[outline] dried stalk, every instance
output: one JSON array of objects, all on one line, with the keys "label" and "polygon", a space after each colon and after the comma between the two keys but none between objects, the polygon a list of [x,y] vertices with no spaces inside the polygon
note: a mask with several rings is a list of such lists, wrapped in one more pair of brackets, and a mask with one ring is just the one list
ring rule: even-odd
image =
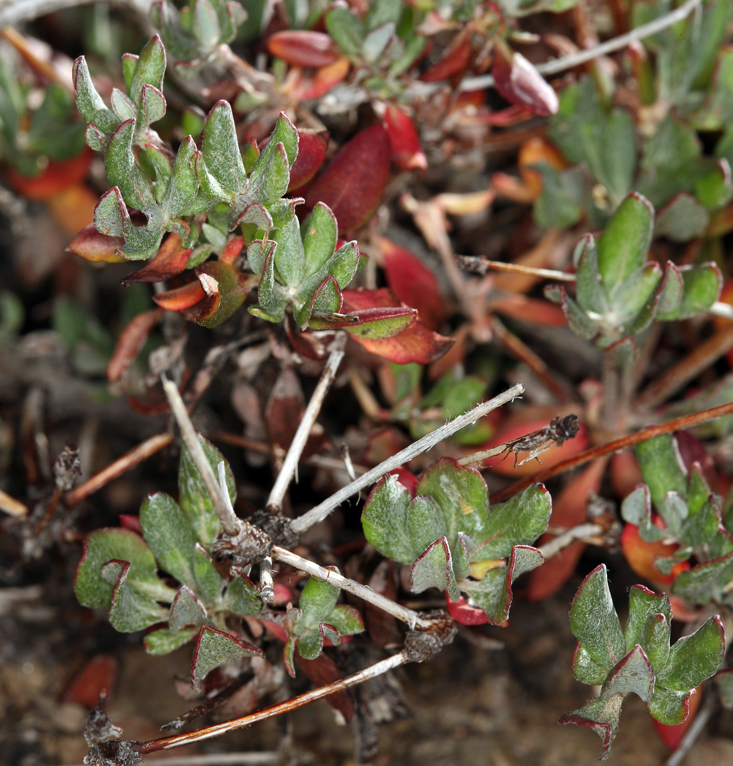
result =
[{"label": "dried stalk", "polygon": [[493,494],[492,499],[496,502],[505,501],[536,482],[544,482],[564,472],[602,456],[614,453],[657,436],[691,428],[700,424],[726,415],[733,414],[733,402],[696,413],[683,416],[663,424],[646,427],[638,432],[612,441],[600,446],[591,448],[555,465],[523,479]]},{"label": "dried stalk", "polygon": [[28,515],[30,511],[28,507],[19,501],[18,501],[0,489],[0,510],[1,510],[10,515],[20,517]]},{"label": "dried stalk", "polygon": [[487,259],[480,256],[471,256],[457,255],[456,260],[459,266],[466,271],[484,275],[490,270],[501,271],[560,281],[576,282],[576,275],[552,269],[538,268],[520,264],[501,262]]},{"label": "dried stalk", "polygon": [[339,680],[286,701],[245,716],[222,723],[203,728],[193,732],[175,735],[143,743],[136,743],[134,747],[137,752],[144,754],[171,749],[216,737],[234,730],[245,728],[253,724],[291,711],[337,692],[353,687],[396,668],[410,661],[407,655],[401,652],[351,676]]},{"label": "dried stalk", "polygon": [[577,541],[594,542],[601,538],[606,530],[600,525],[592,523],[585,523],[569,529],[538,548],[546,561],[553,557],[572,544]]},{"label": "dried stalk", "polygon": [[144,460],[162,450],[173,442],[173,436],[166,432],[151,437],[120,457],[101,471],[65,495],[64,502],[67,506],[72,506],[99,490],[111,481],[121,476]]},{"label": "dried stalk", "polygon": [[416,627],[426,629],[430,627],[431,622],[420,617],[418,613],[400,605],[365,586],[343,576],[335,570],[325,568],[282,548],[275,546],[272,550],[273,559],[289,565],[312,576],[325,581],[370,603],[404,622],[412,629]]},{"label": "dried stalk", "polygon": [[331,352],[320,379],[307,406],[281,468],[268,498],[266,506],[269,511],[275,513],[280,511],[283,498],[291,481],[297,470],[297,465],[313,426],[318,416],[326,394],[335,376],[343,356],[346,339],[346,333],[339,333],[333,343]]},{"label": "dried stalk", "polygon": [[231,537],[236,537],[240,531],[241,523],[234,513],[227,492],[225,500],[210,464],[204,453],[183,401],[175,384],[163,376],[162,380],[164,391],[171,407],[172,412],[179,426],[182,437],[190,453],[194,463],[202,479],[226,534]]},{"label": "dried stalk", "polygon": [[336,508],[347,499],[378,480],[385,474],[429,450],[460,429],[476,421],[491,411],[512,401],[524,392],[524,388],[520,383],[485,403],[480,404],[465,414],[458,417],[399,452],[337,492],[329,498],[291,523],[291,530],[299,535],[315,524],[321,522]]},{"label": "dried stalk", "polygon": [[713,696],[708,694],[696,716],[690,725],[676,749],[663,764],[663,766],[679,766],[682,762],[708,722],[715,709],[715,701]]},{"label": "dried stalk", "polygon": [[[22,22],[31,20],[43,15],[64,9],[90,3],[95,0],[5,0],[0,3],[0,26],[11,25],[16,25]],[[132,10],[143,16],[147,16],[152,0],[112,0],[111,5]]]}]

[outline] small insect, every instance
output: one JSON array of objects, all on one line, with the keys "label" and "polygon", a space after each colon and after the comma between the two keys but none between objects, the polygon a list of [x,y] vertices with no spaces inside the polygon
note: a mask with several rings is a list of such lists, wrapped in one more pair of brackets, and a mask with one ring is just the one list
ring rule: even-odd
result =
[{"label": "small insect", "polygon": [[[541,429],[506,443],[504,447],[504,454],[514,453],[515,461],[515,467],[523,465],[533,459],[539,460],[538,456],[554,445],[560,446],[577,435],[579,428],[578,417],[574,413],[563,417],[557,416],[548,425]],[[520,452],[530,453],[518,463],[518,456]]]}]

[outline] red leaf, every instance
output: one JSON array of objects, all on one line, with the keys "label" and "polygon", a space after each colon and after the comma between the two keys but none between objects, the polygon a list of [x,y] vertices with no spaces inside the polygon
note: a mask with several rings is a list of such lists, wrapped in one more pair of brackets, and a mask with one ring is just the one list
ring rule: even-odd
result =
[{"label": "red leaf", "polygon": [[445,595],[448,611],[453,618],[460,624],[470,626],[487,624],[489,620],[488,616],[482,609],[470,606],[465,598],[461,597],[456,601],[451,601],[447,591]]},{"label": "red leaf", "polygon": [[288,191],[292,191],[301,187],[311,180],[324,161],[329,137],[327,132],[317,132],[309,130],[298,130],[299,139],[298,152],[296,159],[290,171],[290,180]]},{"label": "red leaf", "polygon": [[132,362],[137,356],[154,327],[162,320],[164,313],[161,308],[149,310],[136,315],[127,325],[120,335],[115,346],[114,352],[107,367],[106,373],[109,381],[116,381],[124,375]]},{"label": "red leaf", "polygon": [[308,210],[320,201],[328,205],[336,216],[340,232],[353,230],[365,223],[380,203],[389,174],[391,153],[388,133],[380,123],[359,133],[342,147],[310,189],[305,197]]},{"label": "red leaf", "polygon": [[228,241],[219,258],[220,262],[224,263],[231,266],[240,254],[244,245],[244,240],[242,236],[237,236]]},{"label": "red leaf", "polygon": [[107,698],[110,698],[117,675],[118,663],[114,656],[106,654],[100,654],[88,661],[80,671],[76,674],[63,693],[63,700],[85,706],[90,709],[96,707],[101,692],[106,691]]},{"label": "red leaf", "polygon": [[291,65],[301,67],[320,68],[334,63],[340,56],[339,49],[327,33],[302,30],[287,30],[273,34],[267,41],[267,48],[271,55],[281,58]]},{"label": "red leaf", "polygon": [[[606,460],[600,459],[594,461],[572,480],[567,485],[553,501],[551,524],[569,528],[585,522],[587,518],[587,503],[591,492],[598,492],[605,470]],[[525,595],[528,601],[540,601],[556,593],[574,572],[578,561],[585,547],[583,542],[575,542],[555,556],[545,560],[544,565],[529,574]],[[542,545],[556,536],[545,534],[540,537],[538,545]]]},{"label": "red leaf", "polygon": [[395,106],[389,105],[385,113],[384,124],[388,133],[392,149],[392,159],[399,168],[403,170],[427,169],[427,160],[421,147],[419,137],[413,121],[406,113]]},{"label": "red leaf", "polygon": [[7,180],[17,193],[30,200],[48,200],[72,186],[82,183],[86,178],[94,152],[86,146],[81,153],[73,158],[65,160],[49,160],[47,166],[36,176],[28,177],[21,174],[11,166],[6,169]]},{"label": "red leaf", "polygon": [[183,272],[188,262],[192,248],[184,249],[179,235],[171,233],[163,243],[155,256],[146,266],[122,280],[123,284],[142,283],[154,283],[164,281]]},{"label": "red leaf", "polygon": [[[418,310],[418,319],[431,328],[438,329],[446,319],[446,309],[435,274],[414,254],[385,238],[380,238],[379,243],[381,250],[382,263],[390,289],[401,302]],[[565,322],[563,314],[563,326]]]},{"label": "red leaf", "polygon": [[[428,364],[445,354],[453,343],[453,339],[442,336],[428,328],[419,321],[415,321],[406,329],[391,338],[376,340],[352,336],[353,339],[371,353],[399,364],[415,363]],[[397,306],[399,302],[388,289],[383,288],[378,290],[352,290],[344,291],[344,304],[346,308],[359,311],[362,306],[371,306],[382,307]]]},{"label": "red leaf", "polygon": [[492,73],[495,79],[497,89],[504,98],[514,104],[527,108],[537,115],[543,116],[556,113],[559,107],[558,99],[554,90],[542,77],[533,65],[520,54],[513,51],[501,39],[496,39],[494,59]]},{"label": "red leaf", "polygon": [[636,525],[626,523],[621,536],[621,547],[628,564],[636,574],[658,583],[667,584],[672,583],[680,572],[690,568],[689,562],[681,562],[673,567],[669,575],[665,575],[657,569],[655,562],[657,557],[667,557],[673,555],[680,545],[675,544],[666,544],[662,541],[649,542],[642,539]]},{"label": "red leaf", "polygon": [[[322,652],[315,660],[304,660],[296,650],[295,656],[297,664],[312,683],[319,687],[341,680],[343,677],[331,658]],[[329,695],[326,699],[330,705],[341,713],[347,722],[353,718],[355,712],[353,702],[348,692],[343,690]]]},{"label": "red leaf", "polygon": [[197,279],[180,287],[153,296],[154,302],[164,309],[171,311],[181,311],[192,307],[204,298],[205,294],[204,290],[201,284]]},{"label": "red leaf", "polygon": [[433,82],[448,79],[463,72],[469,64],[471,53],[470,30],[465,27],[453,40],[445,53],[440,60],[423,74],[420,79],[426,82]]},{"label": "red leaf", "polygon": [[90,224],[82,229],[71,241],[68,246],[70,251],[84,259],[91,262],[119,263],[128,260],[117,251],[125,245],[124,237],[115,237],[99,233],[94,225]]}]

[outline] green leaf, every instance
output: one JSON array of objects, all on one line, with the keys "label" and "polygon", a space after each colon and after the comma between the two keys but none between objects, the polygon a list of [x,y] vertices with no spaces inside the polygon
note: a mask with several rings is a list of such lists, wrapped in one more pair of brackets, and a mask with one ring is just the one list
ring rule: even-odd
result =
[{"label": "green leaf", "polygon": [[[342,327],[352,335],[372,340],[379,340],[393,337],[414,323],[417,319],[418,310],[405,308],[390,308],[386,309],[374,309],[370,316],[375,314],[380,318],[375,318],[369,321],[360,321],[346,324]],[[349,315],[356,314],[358,318],[363,319],[367,312],[353,312]]]},{"label": "green leaf", "polygon": [[307,628],[312,628],[323,622],[333,611],[340,593],[339,589],[327,582],[310,577],[300,595],[299,604],[303,619],[303,625]]},{"label": "green leaf", "polygon": [[710,222],[710,217],[704,206],[700,202],[687,192],[680,192],[666,205],[661,209],[655,221],[654,232],[654,237],[665,237],[676,242],[686,242],[704,235]]},{"label": "green leaf", "polygon": [[658,315],[658,318],[666,321],[693,317],[709,309],[718,298],[722,285],[722,276],[717,266],[713,262],[694,266],[684,266],[679,269],[683,279],[683,293],[679,305],[674,311]]},{"label": "green leaf", "polygon": [[[187,517],[197,539],[201,544],[208,546],[214,541],[220,531],[221,525],[207,490],[188,450],[184,443],[181,449],[178,483],[180,506]],[[234,477],[230,467],[218,449],[201,434],[196,434],[216,477],[218,475],[218,464],[224,460],[227,489],[233,505],[236,500],[236,486]]]},{"label": "green leaf", "polygon": [[190,626],[199,626],[207,623],[207,616],[206,609],[187,586],[183,585],[177,594],[170,609],[169,626],[170,631],[174,635],[184,628]]},{"label": "green leaf", "polygon": [[133,208],[140,209],[154,204],[155,201],[151,179],[141,170],[135,159],[132,147],[135,128],[135,120],[127,120],[120,125],[110,139],[106,151],[104,160],[107,177],[111,185],[118,187],[125,202]]},{"label": "green leaf", "polygon": [[583,216],[588,198],[589,192],[586,175],[582,167],[574,167],[560,171],[545,163],[541,163],[533,167],[542,175],[542,192],[535,202],[533,214],[537,224],[544,228],[567,228],[577,223]]},{"label": "green leaf", "polygon": [[364,631],[364,625],[360,613],[353,607],[346,605],[336,605],[324,622],[336,629],[341,636],[355,635]]},{"label": "green leaf", "polygon": [[289,169],[293,165],[298,153],[299,138],[296,128],[284,112],[281,112],[266,146],[259,155],[252,170],[250,181],[252,186],[258,186],[262,175],[264,174],[270,158],[274,153],[278,144],[282,143]]},{"label": "green leaf", "polygon": [[165,97],[162,92],[151,85],[143,86],[139,109],[135,115],[137,122],[137,129],[138,133],[148,129],[149,125],[162,119],[165,115],[167,106]]},{"label": "green leaf", "polygon": [[655,593],[641,585],[636,585],[631,588],[629,595],[629,615],[625,632],[625,643],[626,651],[630,652],[636,644],[642,644],[643,633],[648,620],[652,615],[662,614],[668,622],[672,619],[670,602],[666,595]]},{"label": "green leaf", "polygon": [[389,23],[396,25],[399,21],[403,10],[403,5],[401,0],[374,0],[369,3],[363,22],[366,31],[370,31],[384,24]]},{"label": "green leaf", "polygon": [[654,210],[650,203],[640,195],[635,193],[626,197],[607,224],[602,235],[597,241],[598,259],[598,267],[604,284],[609,291],[621,284],[644,265],[651,242],[654,218]]},{"label": "green leaf", "polygon": [[253,616],[261,612],[263,608],[262,602],[259,596],[259,592],[252,582],[243,573],[233,579],[229,585],[225,594],[224,603],[227,609],[241,616]]},{"label": "green leaf", "polygon": [[725,649],[724,629],[718,615],[709,619],[693,634],[679,639],[671,648],[667,665],[658,676],[658,683],[671,690],[681,692],[688,692],[713,675],[719,668],[723,660]]},{"label": "green leaf", "polygon": [[193,6],[192,30],[199,42],[199,49],[202,53],[211,52],[219,41],[221,32],[218,16],[211,3],[206,0],[196,0]]},{"label": "green leaf", "polygon": [[572,662],[572,668],[575,678],[582,683],[590,685],[600,685],[604,683],[608,674],[608,669],[600,665],[594,661],[580,643],[578,643]]},{"label": "green leaf", "polygon": [[295,217],[287,227],[275,231],[272,238],[277,244],[275,252],[275,269],[280,281],[288,287],[295,287],[301,283],[306,273],[306,267],[304,247],[300,234],[300,225]]},{"label": "green leaf", "polygon": [[619,694],[624,695],[634,692],[644,701],[650,700],[654,689],[654,676],[650,662],[641,646],[637,645],[612,669],[602,687],[601,692],[601,698]]},{"label": "green leaf", "polygon": [[626,653],[623,632],[608,587],[606,566],[602,564],[592,571],[584,580],[574,598],[570,613],[570,621],[572,632],[593,660],[599,665],[609,670],[621,660]]},{"label": "green leaf", "polygon": [[102,131],[110,133],[117,129],[120,123],[114,112],[106,106],[94,85],[84,56],[80,56],[74,63],[72,74],[74,83],[76,106],[87,122],[93,122]]},{"label": "green leaf", "polygon": [[711,501],[706,500],[701,508],[697,513],[686,520],[681,529],[680,538],[683,544],[692,548],[710,544],[717,533],[720,525],[720,520],[719,513]]},{"label": "green leaf", "polygon": [[334,7],[325,14],[325,25],[329,34],[337,45],[349,56],[356,56],[360,54],[364,36],[364,29],[356,15],[346,8],[340,7]]},{"label": "green leaf", "polygon": [[[619,317],[622,322],[634,321],[645,308],[648,302],[654,299],[658,287],[662,279],[662,270],[658,263],[652,262],[646,264],[622,283],[612,290],[609,300],[613,310]],[[647,312],[647,320],[645,326],[635,327],[635,334],[644,329],[653,318],[653,311]]]},{"label": "green leaf", "polygon": [[679,308],[681,301],[684,288],[684,281],[680,269],[670,261],[668,261],[665,268],[665,275],[663,284],[660,291],[656,314],[657,318],[661,318],[667,315],[673,315]]},{"label": "green leaf", "polygon": [[165,49],[159,35],[154,35],[145,46],[137,60],[135,69],[131,79],[129,90],[130,98],[135,105],[140,101],[144,85],[151,85],[159,91],[162,91],[166,64]]},{"label": "green leaf", "polygon": [[261,159],[263,163],[261,171],[256,165],[253,170],[247,195],[243,198],[246,202],[253,197],[266,205],[276,201],[285,194],[289,185],[290,169],[285,148],[280,142],[273,147],[271,152],[267,152],[268,145],[258,159],[258,164]]},{"label": "green leaf", "polygon": [[155,493],[145,498],[140,511],[140,520],[143,536],[153,552],[160,568],[190,587],[195,587],[195,578],[193,570],[193,554],[197,539],[186,515],[172,498],[164,493]]},{"label": "green leaf", "polygon": [[708,211],[712,212],[721,208],[727,204],[733,195],[733,182],[731,178],[731,168],[727,159],[720,159],[712,171],[696,179],[694,186],[694,191],[697,198]]},{"label": "green leaf", "polygon": [[[258,289],[258,298],[261,306],[270,316],[269,321],[281,321],[287,304],[287,300],[282,290],[275,280],[275,261],[277,246],[274,242],[268,250],[263,266],[263,271],[261,280]],[[252,307],[249,312],[253,312]]]},{"label": "green leaf", "polygon": [[425,495],[417,495],[410,504],[407,513],[407,531],[410,542],[413,559],[424,551],[437,540],[447,535],[447,529],[441,509],[433,498]]},{"label": "green leaf", "polygon": [[168,629],[163,628],[146,634],[144,640],[146,652],[149,654],[158,656],[167,654],[179,648],[190,641],[199,631],[195,628],[190,628],[179,630],[175,635]]},{"label": "green leaf", "polygon": [[454,551],[458,538],[458,533],[463,532],[470,536],[480,533],[486,521],[489,505],[488,489],[479,471],[458,465],[456,461],[450,458],[441,458],[433,464],[420,476],[416,490],[416,495],[429,495],[436,501],[441,510],[447,529],[446,535],[450,549]]},{"label": "green leaf", "polygon": [[233,637],[227,633],[206,626],[201,628],[194,652],[192,671],[192,686],[196,689],[200,689],[203,681],[211,670],[235,659],[262,655],[262,651]]},{"label": "green leaf", "polygon": [[311,275],[318,272],[329,260],[333,256],[338,236],[338,229],[336,219],[330,208],[320,201],[303,223],[301,230],[306,266],[306,274]]},{"label": "green leaf", "polygon": [[398,562],[410,564],[414,561],[413,548],[407,530],[407,516],[410,503],[410,492],[392,475],[386,475],[373,488],[364,507],[361,519],[366,539],[382,554]]},{"label": "green leaf", "polygon": [[114,583],[111,602],[108,613],[111,625],[119,632],[136,632],[158,622],[164,621],[168,613],[155,600],[136,587],[134,581],[128,579],[130,574],[131,566],[130,562],[113,560],[106,563],[101,570],[101,578]]},{"label": "green leaf", "polygon": [[653,614],[646,621],[641,637],[641,644],[649,659],[655,674],[659,672],[667,665],[670,651],[671,619],[663,614]]},{"label": "green leaf", "polygon": [[206,604],[210,604],[218,600],[220,596],[224,585],[224,581],[218,572],[211,558],[201,545],[197,541],[194,546],[192,565],[196,586],[195,590],[199,593],[202,599]]},{"label": "green leaf", "polygon": [[431,587],[435,587],[441,590],[446,590],[453,601],[457,600],[460,596],[453,568],[452,557],[447,538],[443,536],[430,545],[417,559],[412,566],[410,582],[410,590],[415,593],[420,593]]},{"label": "green leaf", "polygon": [[673,594],[682,596],[696,604],[706,604],[712,599],[721,597],[724,589],[733,577],[733,551],[718,558],[704,563],[682,572],[675,578],[672,588]]},{"label": "green leaf", "polygon": [[573,724],[587,726],[597,733],[602,741],[602,749],[601,760],[607,760],[610,754],[611,746],[619,727],[619,719],[623,698],[621,693],[609,696],[600,696],[590,701],[580,708],[570,713],[563,714],[559,720],[560,724]]},{"label": "green leaf", "polygon": [[[205,124],[202,148],[203,165],[223,191],[232,196],[245,188],[247,179],[239,148],[231,106],[228,102],[221,100],[216,103],[207,116]],[[200,177],[200,183],[204,186],[204,180]]]},{"label": "green leaf", "polygon": [[157,568],[154,555],[143,539],[135,533],[126,529],[108,528],[94,531],[87,536],[84,543],[84,552],[76,572],[74,587],[77,598],[82,605],[92,608],[108,608],[112,600],[114,584],[102,578],[101,571],[104,564],[112,560],[129,562],[130,568],[126,576],[128,580],[135,583],[138,588],[157,600],[171,601],[175,595],[174,591],[163,584],[156,574]]},{"label": "green leaf", "polygon": [[471,563],[508,557],[515,545],[529,545],[546,531],[552,511],[551,496],[542,484],[534,484],[503,503],[492,506],[482,527],[472,536],[476,545],[470,552]]},{"label": "green leaf", "polygon": [[446,416],[450,419],[452,419],[468,411],[480,402],[486,388],[486,380],[477,376],[467,376],[454,384],[446,393],[442,403],[442,408]]},{"label": "green leaf", "polygon": [[394,37],[395,31],[395,27],[393,23],[387,23],[375,29],[367,34],[362,44],[362,55],[367,63],[374,63],[381,57],[390,42]]},{"label": "green leaf", "polygon": [[649,711],[656,720],[666,725],[677,725],[683,722],[687,717],[690,692],[678,692],[665,688],[660,684],[656,684],[652,698],[648,704]]},{"label": "green leaf", "polygon": [[687,497],[687,474],[674,437],[670,435],[661,435],[640,443],[636,449],[636,453],[642,475],[649,489],[652,502],[660,513],[667,498],[667,493],[675,492],[682,497]]},{"label": "green leaf", "polygon": [[598,258],[594,237],[590,235],[585,235],[579,244],[580,256],[577,262],[576,277],[576,299],[579,306],[586,311],[592,311],[599,314],[605,314],[608,310],[608,296],[604,288],[598,268]]},{"label": "green leaf", "polygon": [[199,185],[194,164],[194,156],[197,150],[195,143],[191,137],[187,136],[180,145],[165,194],[161,202],[163,208],[169,216],[176,217],[187,215],[195,199],[199,189]]}]

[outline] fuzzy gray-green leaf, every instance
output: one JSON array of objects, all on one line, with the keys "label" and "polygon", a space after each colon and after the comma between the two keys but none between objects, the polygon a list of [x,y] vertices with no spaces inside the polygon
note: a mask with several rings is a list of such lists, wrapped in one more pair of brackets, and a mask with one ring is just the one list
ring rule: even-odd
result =
[{"label": "fuzzy gray-green leaf", "polygon": [[414,561],[413,551],[407,530],[407,515],[410,502],[410,495],[406,488],[392,475],[386,475],[372,490],[362,511],[362,523],[366,539],[381,553],[398,562],[410,564]]},{"label": "fuzzy gray-green leaf", "polygon": [[338,236],[337,222],[333,213],[329,207],[320,201],[303,223],[301,231],[306,262],[306,272],[309,276],[319,271],[333,255]]}]

